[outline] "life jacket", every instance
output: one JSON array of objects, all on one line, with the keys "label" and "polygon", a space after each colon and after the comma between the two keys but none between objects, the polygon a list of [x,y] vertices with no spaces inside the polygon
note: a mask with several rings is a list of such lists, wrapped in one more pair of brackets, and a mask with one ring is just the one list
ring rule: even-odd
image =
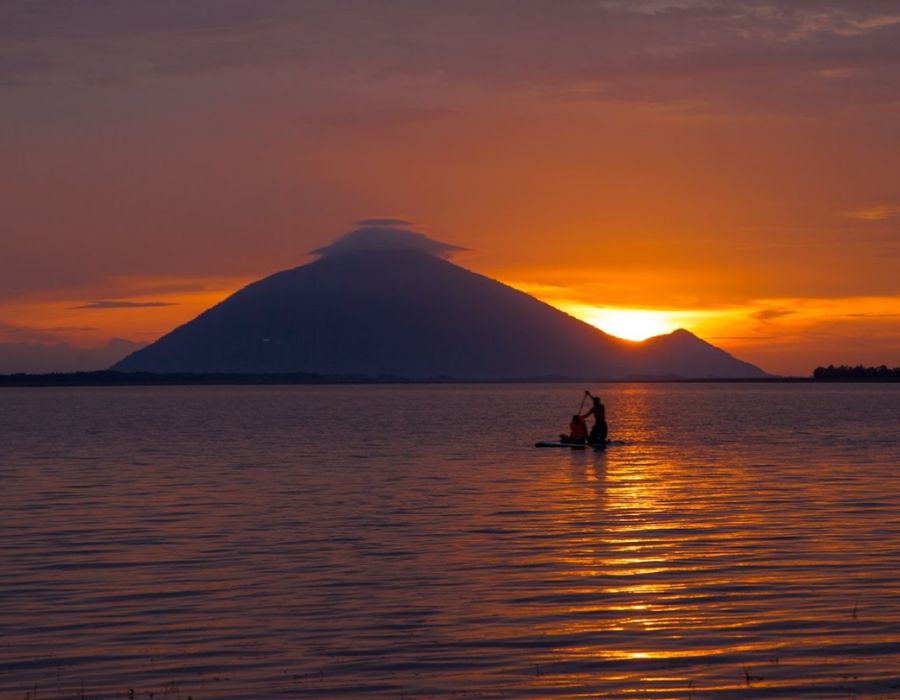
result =
[{"label": "life jacket", "polygon": [[579,440],[577,439],[586,440],[588,436],[587,428],[585,422],[582,420],[577,422],[573,421],[570,424],[570,438]]}]

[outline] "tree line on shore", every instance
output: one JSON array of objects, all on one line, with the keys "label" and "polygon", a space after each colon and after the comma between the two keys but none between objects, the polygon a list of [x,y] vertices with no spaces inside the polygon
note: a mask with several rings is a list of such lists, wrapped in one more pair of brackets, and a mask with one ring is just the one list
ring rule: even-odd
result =
[{"label": "tree line on shore", "polygon": [[838,379],[888,381],[900,381],[900,367],[893,368],[883,365],[876,367],[867,367],[862,365],[852,366],[843,365],[839,366],[830,365],[826,367],[817,367],[813,373],[814,379]]}]

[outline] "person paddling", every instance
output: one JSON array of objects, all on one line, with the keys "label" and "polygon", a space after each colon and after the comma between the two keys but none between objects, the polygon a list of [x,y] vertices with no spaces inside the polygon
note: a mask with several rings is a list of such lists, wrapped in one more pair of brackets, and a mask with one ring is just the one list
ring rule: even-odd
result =
[{"label": "person paddling", "polygon": [[560,434],[560,441],[564,443],[580,444],[584,445],[588,438],[588,434],[586,422],[582,416],[577,414],[572,416],[569,428],[571,433],[567,434]]},{"label": "person paddling", "polygon": [[605,407],[599,397],[593,396],[587,389],[584,394],[592,400],[592,405],[591,410],[584,414],[583,419],[593,415],[595,421],[587,440],[590,445],[606,444],[608,433],[608,426],[606,420]]}]

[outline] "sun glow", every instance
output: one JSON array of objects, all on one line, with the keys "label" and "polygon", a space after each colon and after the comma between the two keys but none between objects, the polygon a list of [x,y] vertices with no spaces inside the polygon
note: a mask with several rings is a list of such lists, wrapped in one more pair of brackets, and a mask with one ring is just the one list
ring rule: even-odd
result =
[{"label": "sun glow", "polygon": [[655,336],[670,333],[680,327],[678,313],[645,309],[607,308],[582,305],[567,305],[564,310],[576,317],[616,337],[634,341],[640,341]]},{"label": "sun glow", "polygon": [[676,325],[670,320],[664,312],[660,312],[645,310],[628,310],[600,309],[588,322],[613,335],[630,340],[639,341],[650,337],[669,333],[677,329]]}]

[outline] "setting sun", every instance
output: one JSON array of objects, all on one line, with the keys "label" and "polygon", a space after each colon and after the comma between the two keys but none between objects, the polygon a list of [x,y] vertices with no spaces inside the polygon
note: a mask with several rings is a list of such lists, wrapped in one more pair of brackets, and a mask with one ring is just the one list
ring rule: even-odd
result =
[{"label": "setting sun", "polygon": [[655,336],[670,333],[680,327],[675,318],[676,312],[641,309],[602,308],[585,305],[566,305],[564,310],[576,317],[616,337],[634,341],[640,341]]},{"label": "setting sun", "polygon": [[600,309],[587,321],[612,335],[629,340],[639,341],[650,337],[673,332],[677,327],[667,316],[664,312],[660,312],[645,310],[632,310]]}]

